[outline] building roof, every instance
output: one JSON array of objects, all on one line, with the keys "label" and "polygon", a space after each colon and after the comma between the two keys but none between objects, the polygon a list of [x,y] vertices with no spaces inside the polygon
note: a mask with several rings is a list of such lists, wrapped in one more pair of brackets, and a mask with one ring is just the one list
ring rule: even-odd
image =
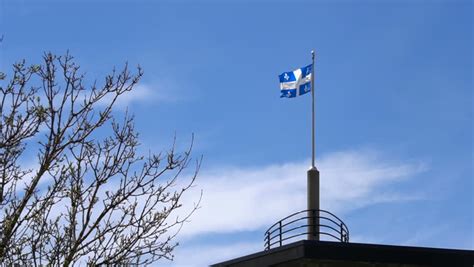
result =
[{"label": "building roof", "polygon": [[263,267],[267,266],[282,267],[296,267],[300,266],[309,267],[315,266],[322,267],[363,267],[367,266],[388,267],[418,267],[425,266],[460,267],[474,267],[474,251],[468,250],[448,249],[384,245],[319,241],[302,240],[276,248],[212,265],[214,267]]}]

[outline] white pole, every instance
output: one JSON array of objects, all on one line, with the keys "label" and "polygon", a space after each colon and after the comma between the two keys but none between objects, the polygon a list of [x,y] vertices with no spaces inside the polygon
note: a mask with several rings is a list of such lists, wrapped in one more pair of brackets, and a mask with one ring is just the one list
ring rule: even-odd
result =
[{"label": "white pole", "polygon": [[307,213],[308,221],[308,240],[320,241],[320,220],[319,216],[320,204],[320,181],[319,172],[315,165],[315,94],[314,81],[315,65],[314,67],[315,59],[315,51],[311,51],[312,57],[312,72],[311,83],[312,105],[312,165],[311,169],[307,173],[307,199],[308,215]]}]

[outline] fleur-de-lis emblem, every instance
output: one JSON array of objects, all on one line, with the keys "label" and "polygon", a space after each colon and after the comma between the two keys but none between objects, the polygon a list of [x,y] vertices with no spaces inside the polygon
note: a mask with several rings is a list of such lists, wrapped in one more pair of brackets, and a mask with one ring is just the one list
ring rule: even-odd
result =
[{"label": "fleur-de-lis emblem", "polygon": [[288,81],[290,77],[289,76],[287,73],[285,73],[284,78],[287,82]]}]

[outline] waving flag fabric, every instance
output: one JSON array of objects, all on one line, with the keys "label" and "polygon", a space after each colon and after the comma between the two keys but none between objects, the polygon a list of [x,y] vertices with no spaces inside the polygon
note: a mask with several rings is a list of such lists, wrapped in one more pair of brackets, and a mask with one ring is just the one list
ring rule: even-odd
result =
[{"label": "waving flag fabric", "polygon": [[311,87],[312,71],[313,65],[312,64],[290,72],[285,72],[279,75],[280,83],[281,94],[281,98],[285,97],[290,98],[305,94],[311,91]]}]

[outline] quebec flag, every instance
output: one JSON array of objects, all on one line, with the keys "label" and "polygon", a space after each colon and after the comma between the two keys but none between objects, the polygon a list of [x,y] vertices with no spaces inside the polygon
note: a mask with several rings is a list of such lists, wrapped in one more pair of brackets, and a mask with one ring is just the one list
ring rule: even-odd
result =
[{"label": "quebec flag", "polygon": [[281,94],[281,98],[285,97],[290,98],[305,94],[311,91],[311,87],[312,71],[313,65],[312,64],[290,72],[285,72],[279,75],[280,83]]}]

